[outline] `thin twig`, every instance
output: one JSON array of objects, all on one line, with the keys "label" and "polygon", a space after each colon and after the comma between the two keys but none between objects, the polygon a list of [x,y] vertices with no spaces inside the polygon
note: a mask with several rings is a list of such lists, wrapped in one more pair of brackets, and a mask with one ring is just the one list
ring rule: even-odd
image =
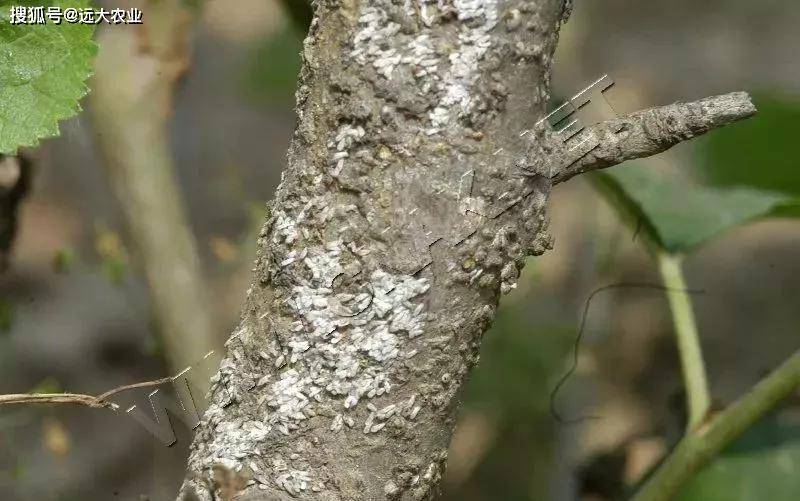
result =
[{"label": "thin twig", "polygon": [[110,396],[129,390],[139,388],[156,386],[171,381],[171,378],[167,377],[156,380],[143,382],[116,387],[97,396],[83,394],[65,393],[55,393],[43,394],[39,393],[25,394],[14,394],[0,395],[0,405],[11,404],[70,404],[87,406],[93,408],[106,408],[115,411],[119,409],[119,405],[108,400]]},{"label": "thin twig", "polygon": [[164,383],[170,382],[172,380],[170,377],[167,377],[156,380],[150,381],[121,386],[110,390],[106,392],[99,395],[97,399],[102,401],[115,394],[132,389],[147,387],[157,386]]},{"label": "thin twig", "polygon": [[0,404],[69,404],[82,405],[94,408],[108,408],[115,411],[118,407],[115,403],[102,401],[96,397],[90,395],[66,393],[60,394],[16,394],[0,395]]}]

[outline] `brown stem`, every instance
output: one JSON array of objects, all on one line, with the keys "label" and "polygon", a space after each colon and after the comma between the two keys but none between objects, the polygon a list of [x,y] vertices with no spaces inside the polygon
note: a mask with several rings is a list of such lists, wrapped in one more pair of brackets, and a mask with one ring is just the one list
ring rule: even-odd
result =
[{"label": "brown stem", "polygon": [[83,394],[65,393],[56,393],[42,394],[38,393],[26,394],[10,394],[0,395],[0,405],[11,404],[66,404],[81,405],[96,408],[107,408],[115,411],[120,407],[116,404],[108,400],[111,396],[133,389],[157,386],[171,381],[173,379],[169,377],[156,380],[148,381],[132,384],[119,386],[96,396]]}]

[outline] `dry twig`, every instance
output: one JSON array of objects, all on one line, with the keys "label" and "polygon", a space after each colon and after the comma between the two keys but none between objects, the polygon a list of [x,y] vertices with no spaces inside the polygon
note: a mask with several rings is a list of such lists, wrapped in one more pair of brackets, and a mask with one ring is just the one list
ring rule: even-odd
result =
[{"label": "dry twig", "polygon": [[121,392],[137,388],[157,386],[164,383],[172,381],[170,377],[155,380],[120,386],[112,389],[97,396],[83,394],[65,393],[48,393],[14,394],[0,395],[0,405],[9,404],[68,404],[81,405],[96,408],[106,408],[115,411],[119,410],[119,405],[108,400],[108,398]]}]

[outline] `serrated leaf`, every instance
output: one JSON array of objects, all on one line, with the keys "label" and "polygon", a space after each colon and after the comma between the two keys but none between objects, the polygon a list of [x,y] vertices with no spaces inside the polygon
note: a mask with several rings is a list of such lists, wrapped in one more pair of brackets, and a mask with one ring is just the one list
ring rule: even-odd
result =
[{"label": "serrated leaf", "polygon": [[97,49],[93,39],[94,25],[62,23],[58,25],[49,22],[44,25],[10,25],[10,7],[20,5],[53,6],[65,8],[84,8],[89,6],[88,0],[67,0],[11,1],[0,0],[0,153],[14,154],[20,146],[34,146],[43,138],[58,135],[58,122],[73,116],[81,110],[78,101],[89,91],[86,82],[92,71],[92,61]]},{"label": "serrated leaf", "polygon": [[796,426],[781,425],[771,420],[749,431],[708,466],[686,487],[678,497],[678,501],[796,501],[800,492],[800,429]]},{"label": "serrated leaf", "polygon": [[765,216],[792,199],[789,195],[760,189],[745,187],[722,188],[707,186],[679,176],[666,175],[640,165],[626,165],[595,174],[593,178],[596,184],[617,209],[636,225],[648,242],[669,253],[685,253],[720,233],[754,219]]}]

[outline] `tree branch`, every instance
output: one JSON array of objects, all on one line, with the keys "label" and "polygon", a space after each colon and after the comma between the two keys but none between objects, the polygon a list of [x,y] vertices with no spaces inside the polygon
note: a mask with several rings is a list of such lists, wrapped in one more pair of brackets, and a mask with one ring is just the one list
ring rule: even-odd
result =
[{"label": "tree branch", "polygon": [[[196,242],[186,215],[170,144],[169,123],[173,109],[173,97],[177,83],[189,67],[192,8],[181,0],[146,1],[148,23],[102,30],[98,35],[100,48],[96,62],[90,97],[93,126],[111,184],[122,210],[148,285],[151,306],[157,321],[171,373],[176,373],[198,360],[212,347],[217,346],[212,316]],[[192,380],[198,388],[207,389],[208,381]]]},{"label": "tree branch", "polygon": [[94,408],[108,408],[115,411],[118,407],[115,403],[101,401],[99,398],[89,395],[80,394],[62,393],[64,394],[14,394],[0,395],[0,405],[11,404],[65,404],[82,405]]},{"label": "tree branch", "polygon": [[800,384],[800,350],[759,383],[748,393],[705,424],[687,434],[633,498],[633,501],[667,501],[673,498],[681,488],[720,452],[777,405],[783,399],[790,395]]},{"label": "tree branch", "polygon": [[[589,141],[592,136],[598,145],[592,151],[575,162],[555,172],[553,176],[554,183],[560,183],[584,172],[611,167],[628,160],[652,156],[665,151],[679,143],[752,116],[757,112],[747,92],[734,92],[687,103],[678,103],[639,111],[620,118],[606,121],[586,128],[578,137]],[[567,162],[552,159],[554,165],[562,165]]]},{"label": "tree branch", "polygon": [[67,404],[87,406],[93,408],[105,408],[116,411],[119,407],[119,405],[108,400],[108,398],[119,393],[133,389],[157,386],[171,381],[173,379],[168,377],[161,379],[120,386],[116,387],[97,396],[93,396],[84,394],[64,393],[36,394],[10,394],[0,395],[0,405],[11,404]]}]

